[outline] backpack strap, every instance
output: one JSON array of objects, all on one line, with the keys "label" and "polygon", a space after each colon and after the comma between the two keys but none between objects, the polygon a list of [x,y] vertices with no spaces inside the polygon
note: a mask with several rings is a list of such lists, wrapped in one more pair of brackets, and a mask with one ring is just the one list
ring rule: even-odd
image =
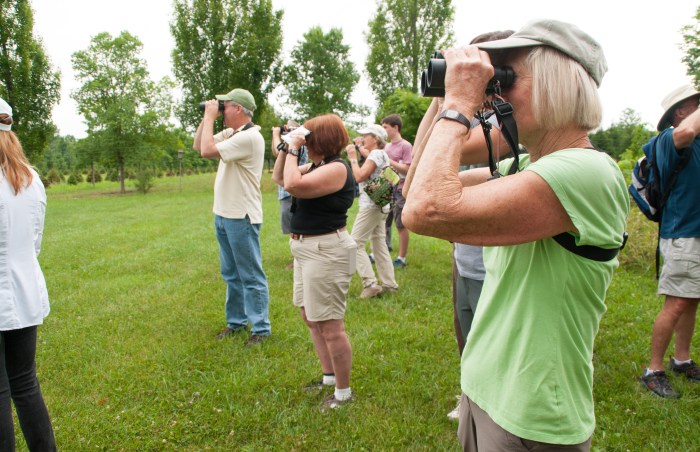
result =
[{"label": "backpack strap", "polygon": [[[659,214],[657,240],[657,244],[655,252],[655,264],[656,278],[658,281],[660,274],[660,232],[664,207],[669,197],[681,170],[686,167],[690,160],[691,152],[690,148],[684,148],[679,151],[679,158],[671,173],[668,183],[663,192],[657,210]],[[653,142],[651,154],[652,170],[656,179],[661,182],[660,174],[656,160],[656,145],[658,141],[658,136]]]},{"label": "backpack strap", "polygon": [[600,262],[605,262],[611,260],[616,257],[621,249],[623,249],[626,243],[628,236],[626,232],[623,235],[623,243],[619,248],[607,249],[590,245],[576,245],[574,236],[565,232],[552,237],[560,246],[577,255],[585,258]]}]

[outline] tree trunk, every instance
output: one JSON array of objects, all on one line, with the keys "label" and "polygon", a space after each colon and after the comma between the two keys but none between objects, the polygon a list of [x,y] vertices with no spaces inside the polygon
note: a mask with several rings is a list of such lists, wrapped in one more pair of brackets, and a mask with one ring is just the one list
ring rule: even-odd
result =
[{"label": "tree trunk", "polygon": [[124,164],[120,163],[119,167],[120,177],[120,191],[123,195],[125,192],[125,183],[124,178],[125,180],[124,169]]}]

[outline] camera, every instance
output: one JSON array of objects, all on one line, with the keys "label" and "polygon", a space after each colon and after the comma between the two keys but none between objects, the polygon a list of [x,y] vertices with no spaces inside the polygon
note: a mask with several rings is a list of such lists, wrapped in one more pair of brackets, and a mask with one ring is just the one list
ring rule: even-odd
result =
[{"label": "camera", "polygon": [[[218,110],[219,112],[223,112],[224,110],[224,101],[219,101],[218,106]],[[205,110],[205,104],[206,103],[202,102],[199,105],[199,110],[202,112],[206,111]]]},{"label": "camera", "polygon": [[[439,52],[435,52],[429,61],[427,69],[424,70],[421,77],[421,94],[425,97],[445,97],[445,77],[447,65],[443,55]],[[515,79],[515,74],[512,68],[508,66],[496,66],[494,69],[494,76],[488,83],[486,89],[486,94],[494,94],[497,86],[501,89],[511,87]]]}]

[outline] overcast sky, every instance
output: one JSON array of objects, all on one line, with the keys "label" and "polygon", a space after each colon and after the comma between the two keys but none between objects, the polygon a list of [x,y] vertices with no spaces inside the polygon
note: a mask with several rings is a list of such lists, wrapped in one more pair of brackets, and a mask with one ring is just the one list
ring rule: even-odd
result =
[{"label": "overcast sky", "polygon": [[[680,61],[683,55],[678,45],[682,42],[680,27],[693,23],[697,4],[689,0],[672,0],[665,4],[644,0],[590,0],[579,2],[560,0],[516,0],[482,1],[455,0],[455,32],[457,44],[466,44],[473,36],[487,31],[519,28],[529,20],[539,18],[556,19],[576,24],[602,44],[608,61],[609,71],[603,81],[600,92],[604,108],[603,128],[618,120],[625,107],[635,109],[654,128],[662,113],[660,100],[674,88],[690,80],[685,74],[686,68]],[[152,79],[156,80],[167,75],[172,77],[171,51],[174,45],[169,26],[172,16],[172,0],[30,0],[35,13],[35,33],[42,38],[49,57],[62,74],[61,102],[54,110],[53,119],[62,135],[85,136],[85,124],[69,94],[79,87],[73,77],[70,54],[88,47],[92,37],[105,30],[115,36],[125,30],[138,37],[144,45],[142,56],[147,62]],[[376,10],[376,0],[337,1],[333,0],[272,0],[274,7],[285,11],[283,21],[284,49],[289,52],[310,27],[319,25],[326,31],[332,27],[342,28],[345,43],[351,46],[351,59],[364,75],[353,96],[354,101],[373,105],[373,96],[364,73],[364,62],[368,51],[364,36],[368,22]]]}]

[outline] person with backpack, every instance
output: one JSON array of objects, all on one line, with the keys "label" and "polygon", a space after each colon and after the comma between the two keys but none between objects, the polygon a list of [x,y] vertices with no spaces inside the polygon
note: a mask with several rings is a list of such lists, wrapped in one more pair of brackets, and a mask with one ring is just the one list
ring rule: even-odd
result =
[{"label": "person with backpack", "polygon": [[700,108],[699,110],[700,92],[690,86],[682,86],[671,92],[662,102],[664,113],[656,129],[660,132],[645,145],[645,154],[654,145],[662,192],[680,161],[685,165],[676,175],[673,186],[661,211],[659,237],[659,245],[664,261],[659,280],[657,294],[665,296],[664,304],[653,325],[651,345],[651,359],[640,380],[641,384],[660,397],[669,398],[679,398],[680,394],[671,386],[664,370],[663,359],[673,334],[675,333],[674,355],[670,357],[669,370],[685,376],[689,381],[700,382],[700,367],[690,358],[690,346],[695,324],[700,292],[700,202],[698,198],[700,190]]}]

